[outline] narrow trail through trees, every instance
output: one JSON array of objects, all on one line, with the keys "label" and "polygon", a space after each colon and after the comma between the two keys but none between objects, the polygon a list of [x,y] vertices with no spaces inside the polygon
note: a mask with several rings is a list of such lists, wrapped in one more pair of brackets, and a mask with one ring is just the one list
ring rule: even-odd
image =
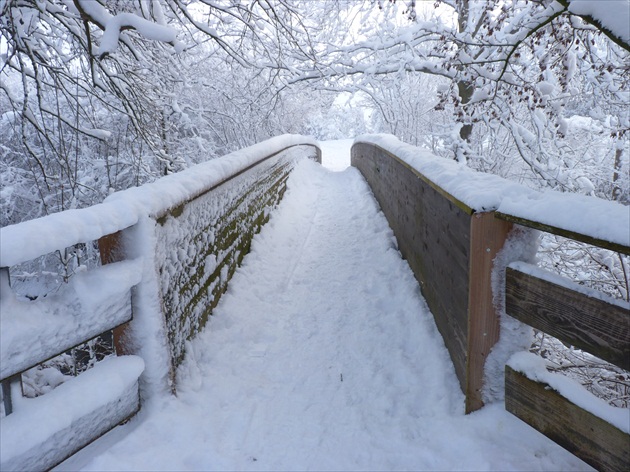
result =
[{"label": "narrow trail through trees", "polygon": [[[178,396],[159,398],[143,408],[139,416],[60,466],[60,469],[107,470],[462,470],[589,470],[588,466],[504,411],[502,405],[491,405],[472,415],[464,416],[463,400],[452,365],[412,273],[396,249],[395,239],[360,173],[354,168],[335,173],[307,160],[293,172],[285,198],[252,244],[252,250],[234,277],[206,330],[188,345],[188,357],[178,372]],[[341,169],[340,160],[324,155],[324,165]],[[347,151],[347,141],[325,146],[339,153]]]}]

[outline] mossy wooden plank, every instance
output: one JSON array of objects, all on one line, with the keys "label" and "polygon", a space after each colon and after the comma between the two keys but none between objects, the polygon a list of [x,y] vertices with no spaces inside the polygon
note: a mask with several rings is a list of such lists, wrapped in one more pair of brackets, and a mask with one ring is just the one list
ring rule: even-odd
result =
[{"label": "mossy wooden plank", "polygon": [[588,235],[550,225],[505,213],[496,212],[497,218],[524,226],[561,236],[578,241],[614,251],[624,254],[630,255],[630,246],[608,241],[600,238],[596,238]]},{"label": "mossy wooden plank", "polygon": [[626,370],[630,370],[630,312],[621,306],[598,299],[508,267],[506,274],[506,313],[518,320],[555,337],[566,343],[593,354]]},{"label": "mossy wooden plank", "polygon": [[555,442],[600,471],[623,472],[630,470],[630,436],[609,423],[572,403],[545,384],[533,381],[506,365],[505,386],[505,406],[507,410]]},{"label": "mossy wooden plank", "polygon": [[310,148],[311,158],[321,164],[321,149],[315,145],[307,144],[295,144],[287,147],[281,150],[267,156],[238,171],[213,185],[187,197],[179,202],[163,210],[154,217],[159,224],[163,224],[167,216],[180,216],[185,205],[210,192],[222,186],[250,170],[255,168],[264,162],[280,155],[292,149],[306,148]]},{"label": "mossy wooden plank", "polygon": [[204,327],[221,296],[225,292],[229,280],[249,249],[254,235],[268,219],[270,209],[276,206],[284,193],[287,180],[298,155],[303,155],[304,150],[292,149],[263,160],[257,166],[249,168],[185,204],[180,212],[164,214],[156,228],[158,239],[158,251],[164,252],[162,258],[157,261],[160,281],[162,302],[172,359],[172,367],[176,368],[185,357],[185,341],[192,338]]}]

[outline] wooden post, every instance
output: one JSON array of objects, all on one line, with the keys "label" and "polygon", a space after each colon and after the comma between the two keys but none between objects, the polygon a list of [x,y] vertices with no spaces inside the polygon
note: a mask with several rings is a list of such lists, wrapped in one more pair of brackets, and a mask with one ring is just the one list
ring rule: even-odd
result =
[{"label": "wooden post", "polygon": [[[99,250],[102,265],[121,261],[125,260],[126,256],[122,239],[122,230],[118,232],[103,236],[98,241]],[[133,354],[125,345],[125,334],[129,327],[129,322],[127,322],[113,329],[113,342],[116,355]]]},{"label": "wooden post", "polygon": [[484,407],[481,393],[483,382],[485,361],[493,346],[498,341],[500,328],[498,311],[493,302],[492,281],[492,274],[495,257],[502,248],[513,225],[508,222],[494,218],[494,211],[484,213],[475,213],[471,216],[470,229],[470,252],[468,318],[468,336],[466,362],[466,414]]},{"label": "wooden post", "polygon": [[[15,403],[17,403],[18,397],[22,397],[22,385],[21,374],[18,373],[2,380],[2,395],[5,415],[7,416],[14,411]],[[0,270],[0,298],[11,297],[10,275],[8,267],[2,267]]]},{"label": "wooden post", "polygon": [[19,399],[23,398],[23,390],[21,374],[16,374],[2,381],[2,393],[5,416],[12,414],[15,409],[16,404],[19,404]]}]

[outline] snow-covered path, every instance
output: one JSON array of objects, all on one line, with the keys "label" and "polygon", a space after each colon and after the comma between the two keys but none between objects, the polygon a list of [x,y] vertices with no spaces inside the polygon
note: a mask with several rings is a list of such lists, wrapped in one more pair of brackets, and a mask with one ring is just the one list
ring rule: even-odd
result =
[{"label": "snow-covered path", "polygon": [[[491,405],[474,415],[463,416],[463,401],[450,360],[412,274],[395,247],[395,240],[367,185],[355,168],[335,173],[311,162],[302,162],[292,176],[284,200],[257,238],[217,309],[208,327],[189,347],[188,358],[178,373],[179,396],[165,397],[145,406],[139,416],[63,464],[59,469],[118,470],[560,470],[588,469],[589,467],[504,411],[502,405]],[[337,170],[345,166],[348,141],[324,143],[324,164]]]}]

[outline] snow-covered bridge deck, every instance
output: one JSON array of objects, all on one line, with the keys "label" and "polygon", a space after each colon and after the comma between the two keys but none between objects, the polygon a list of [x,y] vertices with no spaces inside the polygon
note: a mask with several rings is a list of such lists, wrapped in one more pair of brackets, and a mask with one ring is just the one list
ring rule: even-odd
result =
[{"label": "snow-covered bridge deck", "polygon": [[[188,346],[186,361],[178,368],[178,396],[155,397],[133,418],[59,466],[59,470],[482,470],[585,470],[590,467],[504,410],[502,403],[490,405],[472,415],[464,415],[464,402],[454,369],[412,273],[396,249],[394,237],[360,173],[354,168],[335,173],[305,159],[293,172],[286,195],[269,222],[255,238],[251,249],[213,314],[212,323]],[[324,143],[324,166],[338,171],[347,166],[350,142]]]}]

